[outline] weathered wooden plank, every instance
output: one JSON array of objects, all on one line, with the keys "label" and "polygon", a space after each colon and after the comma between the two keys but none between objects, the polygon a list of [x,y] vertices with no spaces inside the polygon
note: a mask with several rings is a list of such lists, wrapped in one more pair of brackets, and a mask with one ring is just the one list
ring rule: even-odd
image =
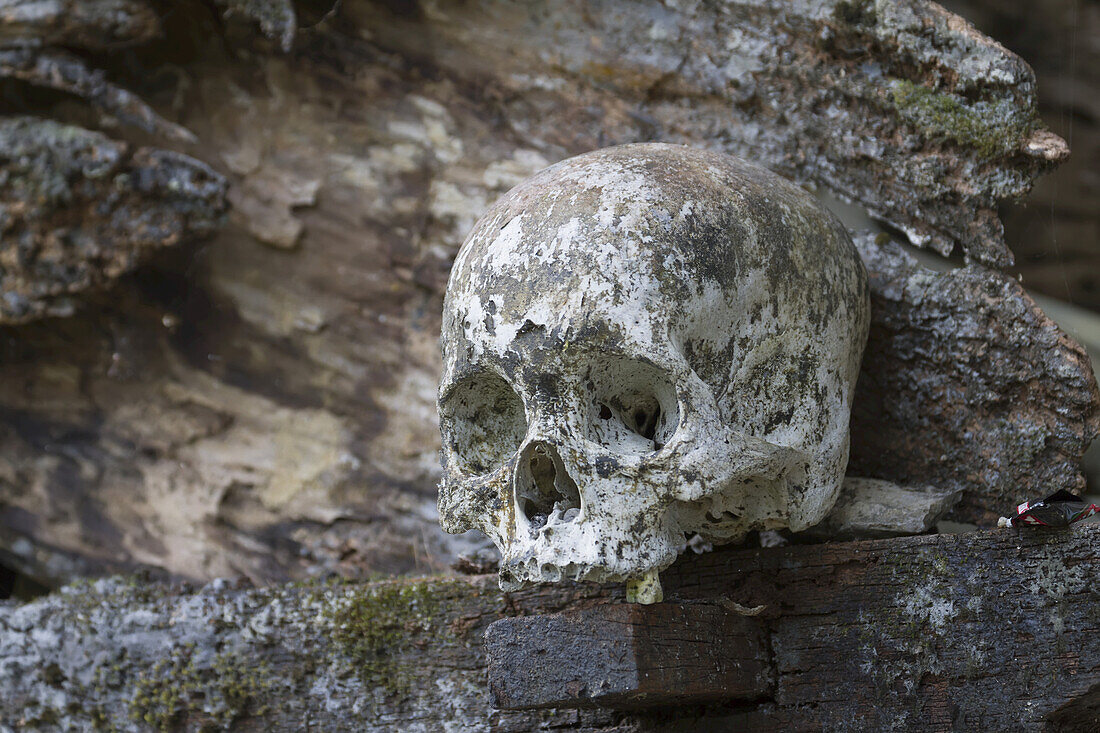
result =
[{"label": "weathered wooden plank", "polygon": [[[593,710],[504,711],[492,708],[481,635],[497,619],[548,614],[574,612],[623,601],[621,589],[566,585],[506,594],[496,589],[494,577],[483,576],[355,584],[319,583],[252,589],[219,581],[197,591],[119,580],[85,584],[25,605],[0,604],[0,725],[74,730],[97,723],[132,731],[146,725],[194,729],[205,723],[259,729],[527,731],[542,725],[571,730],[618,731],[669,730],[670,714]],[[1096,593],[1100,570],[1100,524],[1059,531],[1008,529],[966,534],[775,548],[725,550],[686,559],[663,574],[669,609],[701,602],[713,607],[724,601],[766,606],[760,614],[775,671],[774,686],[751,701],[678,709],[673,716],[681,727],[750,725],[759,730],[1045,730],[1095,730],[1096,690],[1100,688],[1100,620]],[[671,639],[681,627],[673,612],[653,635]],[[554,649],[551,659],[569,660],[568,650]],[[578,658],[595,650],[575,649]]]},{"label": "weathered wooden plank", "polygon": [[485,633],[489,685],[493,706],[507,710],[602,707],[619,709],[646,708],[755,699],[767,696],[774,682],[763,624],[718,604],[661,603],[653,605],[627,604],[601,605],[589,609],[558,614],[507,618],[491,623]]},{"label": "weathered wooden plank", "polygon": [[1064,704],[1090,694],[1100,672],[1100,616],[1096,614],[1097,584],[1100,579],[1100,524],[1065,532],[1015,530],[873,542],[818,545],[787,556],[761,552],[752,557],[739,553],[718,554],[673,568],[664,585],[678,597],[709,597],[718,583],[743,605],[765,605],[777,667],[777,718],[786,724],[834,730],[879,730],[917,725],[931,730],[972,729],[995,730],[1039,729],[1042,717]]}]

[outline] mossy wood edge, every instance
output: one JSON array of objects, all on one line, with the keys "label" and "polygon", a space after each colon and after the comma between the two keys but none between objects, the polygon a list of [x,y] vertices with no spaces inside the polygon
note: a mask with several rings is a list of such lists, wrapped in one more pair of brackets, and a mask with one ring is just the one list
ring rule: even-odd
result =
[{"label": "mossy wood edge", "polygon": [[308,583],[250,589],[219,580],[197,591],[120,578],[75,585],[33,603],[0,605],[0,725],[29,730],[265,729],[527,731],[546,724],[570,730],[679,730],[705,724],[773,729],[884,730],[1096,730],[1100,688],[1100,620],[1098,596],[1100,524],[1060,531],[993,530],[967,534],[758,549],[734,549],[685,558],[662,576],[670,602],[766,606],[756,619],[763,624],[775,679],[753,700],[643,714],[599,710],[502,711],[491,708],[482,640],[487,625],[502,617],[557,613],[622,602],[621,589],[569,584],[502,594],[492,576],[440,577],[367,583]]}]

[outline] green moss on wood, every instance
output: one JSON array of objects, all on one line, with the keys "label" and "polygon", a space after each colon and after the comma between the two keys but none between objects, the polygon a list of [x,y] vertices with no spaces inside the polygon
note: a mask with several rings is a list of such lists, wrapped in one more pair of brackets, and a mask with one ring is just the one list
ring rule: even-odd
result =
[{"label": "green moss on wood", "polygon": [[418,640],[429,637],[436,645],[442,636],[451,634],[440,613],[448,597],[455,592],[455,582],[450,580],[419,580],[414,582],[400,581],[361,588],[324,607],[323,614],[331,625],[333,642],[349,659],[365,684],[382,688],[397,697],[408,692],[415,670],[404,656],[415,649]]},{"label": "green moss on wood", "polygon": [[204,718],[206,728],[227,728],[243,716],[263,716],[268,710],[264,701],[274,686],[271,670],[266,663],[244,662],[227,653],[219,654],[209,668],[203,669],[196,665],[194,644],[187,644],[174,648],[167,657],[157,661],[152,667],[139,673],[134,683],[129,701],[129,718],[135,722],[160,730],[170,730],[192,715]]}]

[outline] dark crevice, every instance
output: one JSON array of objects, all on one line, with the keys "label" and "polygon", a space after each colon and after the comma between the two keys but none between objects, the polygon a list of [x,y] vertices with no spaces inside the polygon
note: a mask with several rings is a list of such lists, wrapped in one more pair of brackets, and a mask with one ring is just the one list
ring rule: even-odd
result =
[{"label": "dark crevice", "polygon": [[49,587],[20,572],[0,562],[0,600],[7,600],[11,599],[23,601],[29,601],[47,594],[51,591]]}]

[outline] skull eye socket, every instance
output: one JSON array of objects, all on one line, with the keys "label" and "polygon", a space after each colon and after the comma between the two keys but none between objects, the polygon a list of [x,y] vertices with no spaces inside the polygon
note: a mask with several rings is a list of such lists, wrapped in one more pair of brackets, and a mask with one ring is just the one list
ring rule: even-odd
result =
[{"label": "skull eye socket", "polygon": [[646,453],[659,450],[670,441],[678,426],[679,416],[675,388],[665,373],[654,365],[638,360],[617,357],[592,368],[589,373],[593,401],[589,425],[589,437],[607,447],[622,453]]},{"label": "skull eye socket", "polygon": [[526,432],[526,420],[522,400],[507,382],[495,374],[483,373],[465,379],[449,391],[441,410],[441,414],[445,451],[450,462],[463,473],[479,475],[491,472],[507,461],[518,449]]}]

